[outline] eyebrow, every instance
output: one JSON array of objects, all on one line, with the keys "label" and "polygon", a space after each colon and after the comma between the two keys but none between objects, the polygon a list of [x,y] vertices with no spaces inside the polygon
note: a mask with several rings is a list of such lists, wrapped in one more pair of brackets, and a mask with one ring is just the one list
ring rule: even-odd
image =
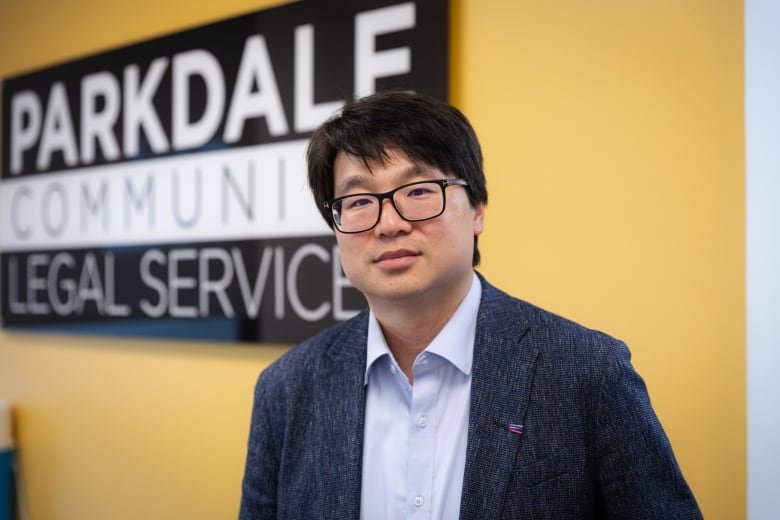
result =
[{"label": "eyebrow", "polygon": [[[356,174],[345,179],[335,188],[334,193],[345,193],[355,188],[365,187],[369,182],[370,177],[366,175]],[[421,176],[425,173],[435,169],[424,164],[414,163],[401,171],[397,176],[402,181],[410,180]],[[363,188],[367,190],[368,188]]]}]

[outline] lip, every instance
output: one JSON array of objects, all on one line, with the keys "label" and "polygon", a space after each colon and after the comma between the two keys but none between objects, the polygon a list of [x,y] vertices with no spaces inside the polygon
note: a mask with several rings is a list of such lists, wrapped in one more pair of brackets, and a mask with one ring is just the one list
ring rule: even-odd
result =
[{"label": "lip", "polygon": [[420,254],[419,252],[406,249],[397,249],[383,252],[374,258],[374,263],[386,268],[395,268],[404,267],[413,263]]}]

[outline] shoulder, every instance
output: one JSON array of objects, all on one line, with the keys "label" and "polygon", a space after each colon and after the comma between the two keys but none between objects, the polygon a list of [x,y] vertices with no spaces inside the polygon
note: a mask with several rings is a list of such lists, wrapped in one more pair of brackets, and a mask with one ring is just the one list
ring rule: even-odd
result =
[{"label": "shoulder", "polygon": [[365,351],[368,311],[364,310],[349,320],[334,325],[324,330],[294,346],[267,367],[260,375],[258,382],[258,389],[263,389],[267,391],[280,390],[286,387],[310,381],[331,361],[335,358],[358,361],[365,358]]},{"label": "shoulder", "polygon": [[483,329],[483,337],[503,336],[504,340],[516,338],[515,354],[522,356],[535,356],[542,366],[554,371],[583,376],[588,375],[598,380],[605,369],[628,362],[630,354],[625,343],[604,332],[590,328],[530,303],[507,294],[482,279],[483,291],[478,323]]},{"label": "shoulder", "polygon": [[[497,374],[503,374],[505,379],[515,377],[533,380],[532,394],[541,403],[553,398],[558,403],[565,403],[566,414],[570,417],[595,417],[606,403],[612,410],[623,410],[633,407],[645,413],[649,410],[643,381],[631,365],[629,350],[623,342],[601,331],[592,329],[522,300],[513,297],[485,283],[484,305],[481,310],[484,342],[480,345],[475,344],[475,352],[480,351],[479,359],[484,376],[494,381]],[[501,335],[499,339],[490,339],[497,333]],[[495,327],[494,333],[486,331],[491,327]]]},{"label": "shoulder", "polygon": [[524,332],[529,332],[535,336],[548,339],[546,344],[559,345],[563,346],[577,344],[584,348],[600,349],[605,348],[614,348],[619,345],[624,345],[621,341],[601,331],[587,327],[560,315],[508,294],[492,285],[482,277],[483,292],[480,307],[480,317],[485,321],[491,321],[495,324],[516,322]]}]

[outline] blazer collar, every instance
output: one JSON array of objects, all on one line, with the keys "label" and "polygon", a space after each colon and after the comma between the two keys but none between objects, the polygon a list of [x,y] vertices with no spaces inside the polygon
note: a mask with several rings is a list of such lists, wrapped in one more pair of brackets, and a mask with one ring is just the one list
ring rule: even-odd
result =
[{"label": "blazer collar", "polygon": [[362,364],[365,371],[367,339],[368,319],[369,313],[368,309],[364,309],[357,315],[343,324],[340,331],[332,338],[326,350],[326,355],[334,364],[334,366],[349,365],[351,370],[357,364]]},{"label": "blazer collar", "polygon": [[482,277],[483,291],[478,319],[475,342],[466,461],[461,503],[460,518],[499,518],[503,500],[522,437],[517,430],[524,422],[539,350],[521,341],[531,326],[520,302],[493,287]]},{"label": "blazer collar", "polygon": [[316,469],[317,477],[331,483],[339,490],[329,500],[327,518],[358,519],[360,514],[365,395],[364,378],[366,358],[367,326],[368,311],[363,311],[359,315],[345,323],[339,332],[333,336],[326,349],[322,375],[314,383],[315,391],[323,410],[328,410],[329,418],[322,423],[322,436],[328,440],[326,453],[321,454],[321,464]]}]

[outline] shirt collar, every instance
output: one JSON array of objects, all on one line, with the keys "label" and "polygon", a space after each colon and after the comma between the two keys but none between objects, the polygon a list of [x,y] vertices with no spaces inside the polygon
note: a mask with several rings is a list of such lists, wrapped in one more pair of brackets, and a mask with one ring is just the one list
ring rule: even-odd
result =
[{"label": "shirt collar", "polygon": [[[480,279],[473,273],[471,287],[453,315],[443,328],[425,349],[426,352],[435,354],[445,359],[466,375],[470,375],[472,367],[474,343],[477,318],[482,292]],[[397,365],[387,344],[380,325],[373,312],[370,312],[368,322],[366,369],[363,383],[367,384],[372,366],[380,358],[387,356],[392,363]]]}]

